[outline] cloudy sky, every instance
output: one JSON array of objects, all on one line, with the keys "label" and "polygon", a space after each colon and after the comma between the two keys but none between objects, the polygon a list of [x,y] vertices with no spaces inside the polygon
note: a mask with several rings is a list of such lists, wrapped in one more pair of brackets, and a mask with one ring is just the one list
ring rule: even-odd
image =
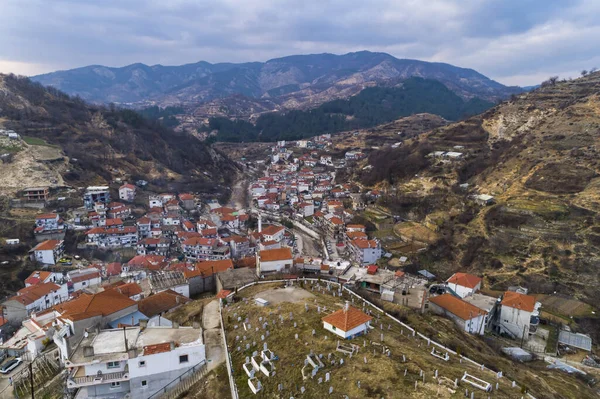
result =
[{"label": "cloudy sky", "polygon": [[121,66],[137,62],[149,64],[176,65],[200,61],[221,62],[263,61],[285,55],[329,52],[339,54],[359,50],[382,51],[398,57],[444,62],[474,69],[504,84],[533,85],[552,75],[575,78],[581,70],[600,66],[600,1],[594,0],[333,0],[0,0],[0,71],[30,75],[94,64]]}]

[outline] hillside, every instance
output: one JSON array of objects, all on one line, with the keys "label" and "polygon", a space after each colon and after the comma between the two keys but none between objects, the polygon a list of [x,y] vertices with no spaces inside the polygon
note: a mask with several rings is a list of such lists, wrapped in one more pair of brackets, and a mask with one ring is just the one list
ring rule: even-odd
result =
[{"label": "hillside", "polygon": [[419,78],[409,78],[395,87],[378,87],[368,88],[348,99],[341,99],[328,102],[314,109],[304,111],[296,110],[283,113],[269,113],[259,116],[254,124],[241,120],[230,120],[226,118],[211,118],[205,131],[217,131],[216,140],[233,142],[240,141],[246,142],[257,141],[293,140],[328,133],[367,128],[419,113],[429,113],[438,115],[449,120],[456,120],[482,112],[491,107],[492,103],[476,98],[465,101],[438,81]]},{"label": "hillside", "polygon": [[[204,61],[180,66],[171,66],[135,64],[119,68],[113,68],[96,65],[31,77],[34,81],[56,88],[89,101],[101,103],[136,103],[140,105],[157,105],[164,106],[182,104],[192,108],[199,104],[234,95],[241,95],[253,99],[269,99],[268,103],[256,103],[258,108],[268,105],[273,110],[279,107],[286,109],[310,108],[334,99],[352,96],[366,87],[391,84],[415,76],[439,81],[463,98],[479,97],[491,101],[523,91],[519,88],[507,87],[486,77],[475,71],[446,64],[396,58],[388,54],[363,51],[344,55],[322,54],[289,56],[262,62],[212,64]],[[249,108],[247,103],[242,110],[232,110],[233,116]]]},{"label": "hillside", "polygon": [[[416,256],[416,260],[424,267],[443,278],[459,270],[485,275],[487,286],[498,290],[521,284],[536,292],[566,294],[596,305],[600,300],[600,273],[600,165],[598,161],[600,141],[600,72],[574,80],[548,83],[533,92],[519,95],[478,116],[440,128],[405,143],[397,149],[386,148],[371,154],[367,162],[374,167],[355,171],[354,178],[366,185],[385,189],[395,187],[394,195],[384,196],[379,202],[400,216],[425,224],[438,231],[441,238],[425,252]],[[464,155],[464,160],[452,160],[428,156],[434,151],[461,151]],[[474,194],[491,194],[496,203],[491,206],[478,206],[472,199]],[[467,188],[457,186],[464,183],[470,184]]]},{"label": "hillside", "polygon": [[[21,78],[10,75],[0,75],[0,128],[13,129],[27,140],[14,150],[14,158],[2,168],[12,172],[3,174],[3,179],[12,178],[12,185],[2,179],[4,187],[10,186],[13,192],[30,185],[49,185],[66,184],[81,185],[107,182],[117,177],[132,179],[145,179],[164,189],[175,189],[184,184],[189,191],[212,191],[220,183],[229,184],[235,173],[235,168],[229,159],[204,144],[194,137],[184,133],[176,133],[160,124],[145,119],[133,111],[89,105],[79,98],[73,98],[53,88],[46,88],[25,78]],[[55,164],[37,156],[39,165],[34,163],[40,144],[52,148]],[[42,173],[46,167],[52,169],[52,173]],[[36,181],[31,180],[37,173],[41,176]],[[14,179],[20,175],[28,178]]]}]

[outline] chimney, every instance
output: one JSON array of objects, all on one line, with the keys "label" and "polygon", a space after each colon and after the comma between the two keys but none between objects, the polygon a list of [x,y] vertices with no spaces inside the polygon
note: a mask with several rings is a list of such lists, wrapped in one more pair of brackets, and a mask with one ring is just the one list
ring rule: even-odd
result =
[{"label": "chimney", "polygon": [[348,312],[349,308],[350,304],[349,306],[350,302],[348,301],[345,302],[344,312]]},{"label": "chimney", "polygon": [[124,342],[125,348],[125,352],[127,352],[129,351],[128,346],[126,331],[126,327],[124,326],[123,325]]},{"label": "chimney", "polygon": [[140,319],[139,324],[139,325],[141,329],[145,329],[147,327],[148,319]]}]

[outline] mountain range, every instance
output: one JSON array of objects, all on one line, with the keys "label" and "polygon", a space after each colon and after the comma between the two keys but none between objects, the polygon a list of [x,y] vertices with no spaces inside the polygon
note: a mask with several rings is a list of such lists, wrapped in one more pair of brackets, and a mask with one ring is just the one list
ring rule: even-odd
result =
[{"label": "mountain range", "polygon": [[[167,106],[174,105],[199,106],[199,116],[224,116],[222,99],[232,97],[243,98],[242,113],[249,117],[253,112],[312,108],[325,102],[354,95],[367,87],[378,86],[393,86],[410,77],[417,77],[438,80],[464,99],[477,98],[494,101],[521,92],[522,88],[505,86],[471,69],[461,68],[448,64],[396,58],[388,54],[363,51],[342,55],[326,54],[296,55],[260,62],[212,64],[204,61],[178,66],[147,65],[138,63],[118,68],[97,65],[33,76],[32,80],[57,88],[71,95],[77,95],[88,101],[99,103],[126,103],[141,107],[151,105]],[[234,105],[229,111],[233,115],[238,111]],[[216,107],[198,105],[215,102]]]}]

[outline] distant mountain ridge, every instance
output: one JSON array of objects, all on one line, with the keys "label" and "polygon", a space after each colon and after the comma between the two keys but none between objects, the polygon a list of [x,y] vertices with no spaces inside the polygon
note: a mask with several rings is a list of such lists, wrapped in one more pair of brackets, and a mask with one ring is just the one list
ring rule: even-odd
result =
[{"label": "distant mountain ridge", "polygon": [[77,95],[88,101],[103,103],[133,103],[137,105],[196,105],[236,95],[272,101],[272,109],[287,109],[310,108],[338,98],[347,98],[367,87],[382,85],[393,85],[410,77],[418,77],[437,80],[465,99],[476,97],[488,100],[497,100],[522,91],[521,88],[504,86],[471,69],[461,68],[447,64],[396,58],[388,54],[362,51],[343,55],[326,54],[296,55],[260,62],[212,64],[204,61],[178,66],[147,65],[138,63],[118,68],[96,65],[35,76],[30,78],[47,86],[52,86],[72,95]]}]

